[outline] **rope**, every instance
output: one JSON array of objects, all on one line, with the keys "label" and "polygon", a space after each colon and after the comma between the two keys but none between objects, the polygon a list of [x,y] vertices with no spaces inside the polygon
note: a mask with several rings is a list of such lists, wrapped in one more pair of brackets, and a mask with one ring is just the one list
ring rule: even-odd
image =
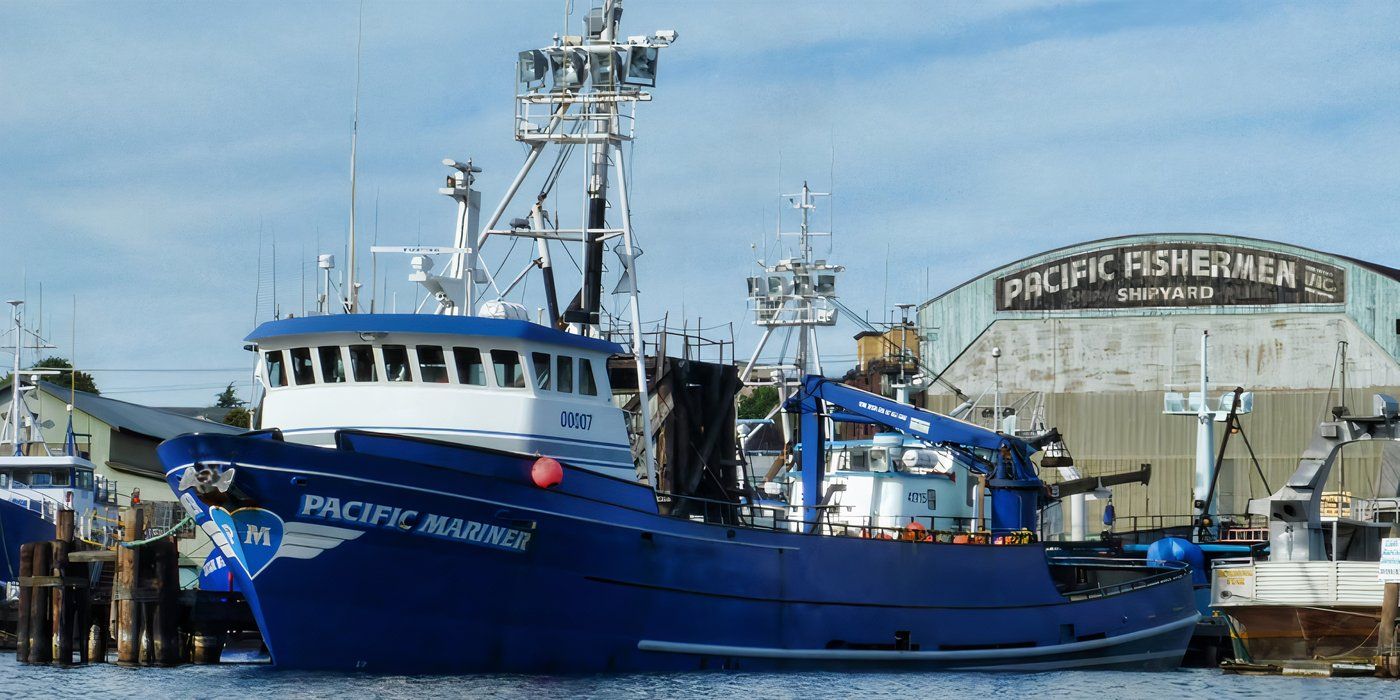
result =
[{"label": "rope", "polygon": [[186,515],[186,517],[167,530],[158,535],[142,540],[130,542],[118,542],[120,546],[128,548],[134,548],[146,545],[165,538],[172,535],[181,528],[193,521],[193,516]]}]

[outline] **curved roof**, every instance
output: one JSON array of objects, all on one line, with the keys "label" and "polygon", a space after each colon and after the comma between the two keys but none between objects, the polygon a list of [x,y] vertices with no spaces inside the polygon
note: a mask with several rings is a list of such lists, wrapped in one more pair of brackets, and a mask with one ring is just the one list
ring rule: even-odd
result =
[{"label": "curved roof", "polygon": [[565,332],[527,321],[469,316],[458,316],[419,314],[337,314],[284,319],[262,323],[244,339],[255,342],[279,337],[334,333],[408,333],[465,336],[491,336],[573,347],[611,354],[625,352],[623,346],[612,342]]}]

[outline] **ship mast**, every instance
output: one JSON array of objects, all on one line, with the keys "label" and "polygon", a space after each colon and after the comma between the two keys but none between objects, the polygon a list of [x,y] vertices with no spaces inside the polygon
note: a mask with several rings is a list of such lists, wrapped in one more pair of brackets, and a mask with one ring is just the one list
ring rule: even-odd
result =
[{"label": "ship mast", "polygon": [[[414,280],[428,290],[439,314],[472,315],[483,312],[482,300],[502,302],[535,267],[542,273],[550,324],[585,336],[602,337],[621,328],[604,328],[602,310],[604,253],[609,246],[622,262],[616,293],[626,295],[628,336],[638,375],[641,448],[649,481],[655,485],[655,460],[651,434],[650,405],[635,261],[640,254],[631,221],[625,152],[621,145],[633,141],[637,103],[652,100],[645,88],[655,86],[658,51],[674,42],[678,34],[670,29],[621,39],[619,24],[622,13],[622,0],[609,0],[586,13],[583,35],[556,36],[552,45],[518,54],[515,139],[529,147],[525,160],[494,209],[479,228],[480,194],[473,187],[478,167],[450,159],[443,162],[453,170],[441,192],[458,203],[453,247],[374,247],[373,252],[413,253]],[[551,214],[544,206],[572,152],[581,146],[587,168],[582,220],[577,228],[560,228],[558,211]],[[481,261],[482,249],[491,238],[533,238],[537,254],[514,279],[500,283]],[[582,271],[578,293],[560,314],[550,251],[551,245],[579,245],[582,249]],[[553,165],[537,193],[524,202],[522,215],[500,226],[535,166],[551,146],[556,147]],[[433,274],[430,255],[451,254],[444,275]],[[525,308],[504,309],[492,303],[493,311],[525,318]],[[608,223],[609,189],[616,192],[611,208],[618,220]]]},{"label": "ship mast", "polygon": [[14,357],[11,376],[11,401],[9,410],[10,436],[14,456],[22,456],[22,444],[19,438],[21,424],[20,419],[21,396],[20,381],[21,357],[23,332],[21,311],[21,307],[24,302],[20,300],[10,300],[6,302],[12,306],[12,314],[14,326]]},{"label": "ship mast", "polygon": [[[764,329],[762,337],[740,373],[740,380],[748,385],[772,385],[778,388],[779,402],[766,419],[781,415],[784,443],[792,442],[792,427],[787,413],[780,410],[807,374],[821,375],[823,371],[817,337],[817,329],[836,325],[839,305],[836,299],[836,279],[845,267],[814,258],[813,238],[830,237],[831,232],[813,230],[812,214],[816,209],[817,198],[832,196],[826,192],[813,192],[805,180],[800,192],[780,195],[799,214],[797,231],[784,231],[780,215],[776,235],[780,247],[785,239],[797,239],[791,257],[783,257],[775,264],[758,261],[765,274],[748,279],[750,308],[755,312],[754,323]],[[758,365],[759,357],[780,330],[784,331],[778,361],[768,365]],[[788,350],[795,333],[797,342],[792,361],[788,363]],[[769,372],[767,380],[753,381],[755,370]],[[755,429],[744,437],[745,443],[759,432]]]},{"label": "ship mast", "polygon": [[352,138],[350,158],[350,187],[349,236],[347,252],[347,271],[344,307],[346,313],[358,313],[358,284],[356,280],[357,265],[356,208],[358,115],[361,83],[361,57],[363,33],[363,3],[361,3],[357,44],[356,65],[356,80],[353,109],[352,126]]}]

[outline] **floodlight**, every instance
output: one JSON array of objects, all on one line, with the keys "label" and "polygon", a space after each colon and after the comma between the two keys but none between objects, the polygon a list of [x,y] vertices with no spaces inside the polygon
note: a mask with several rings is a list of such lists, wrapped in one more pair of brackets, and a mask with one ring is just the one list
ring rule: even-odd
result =
[{"label": "floodlight", "polygon": [[668,45],[674,42],[678,38],[678,33],[674,30],[657,30],[653,35],[655,40]]},{"label": "floodlight", "polygon": [[625,53],[623,83],[630,85],[654,87],[656,83],[656,74],[659,49],[653,46],[634,46],[626,46]]},{"label": "floodlight", "polygon": [[797,295],[806,296],[812,294],[812,283],[811,276],[806,274],[802,274],[794,276],[795,288]]},{"label": "floodlight", "polygon": [[592,83],[595,89],[608,90],[612,89],[616,82],[616,69],[618,62],[616,55],[613,51],[609,50],[599,53],[590,53],[590,65],[589,65]]},{"label": "floodlight", "polygon": [[836,288],[836,279],[835,275],[818,275],[818,280],[816,290],[818,294],[828,296],[834,295]]},{"label": "floodlight", "polygon": [[549,67],[548,60],[544,52],[539,50],[527,50],[519,53],[518,60],[518,82],[527,90],[534,89],[542,86],[547,68]]},{"label": "floodlight", "polygon": [[549,55],[553,76],[553,90],[558,91],[579,89],[585,80],[588,60],[585,50],[570,49]]}]

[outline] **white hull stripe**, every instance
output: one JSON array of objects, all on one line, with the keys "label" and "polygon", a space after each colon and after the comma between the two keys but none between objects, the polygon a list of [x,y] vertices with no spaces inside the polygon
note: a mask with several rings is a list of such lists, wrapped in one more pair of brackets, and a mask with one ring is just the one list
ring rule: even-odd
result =
[{"label": "white hull stripe", "polygon": [[[251,464],[239,462],[237,467],[257,470],[313,476],[351,481],[394,489],[411,491],[472,502],[521,512],[534,513],[570,520],[614,527],[640,533],[655,534],[652,530],[645,528],[533,508],[469,496],[402,484],[331,473]],[[741,542],[710,537],[699,537],[668,532],[668,538],[706,542],[724,542],[731,546],[747,547],[770,550],[783,550],[796,551],[796,547],[770,545]],[[196,463],[188,463],[171,469],[166,472],[167,477],[175,472],[192,466]]]},{"label": "white hull stripe", "polygon": [[400,433],[438,433],[492,436],[546,441],[580,445],[597,448],[622,451],[630,453],[630,447],[626,445],[558,436],[520,433],[501,431],[478,430],[459,428],[442,428],[411,426],[325,426],[288,429],[281,430],[285,434],[291,434],[307,432],[333,432],[339,430],[359,430],[375,432]]},{"label": "white hull stripe", "polygon": [[[559,442],[571,447],[578,447],[584,450],[627,450],[627,448],[604,448],[585,444],[579,445],[564,439],[539,438],[506,434],[491,435],[484,431],[476,431],[407,427],[373,427],[343,426],[334,428],[307,428],[283,430],[283,435],[313,435],[324,434],[328,439],[340,430],[353,430],[385,434],[391,436],[429,437],[438,438],[447,435],[483,437],[485,441],[500,443],[479,445],[487,448],[527,454],[541,452],[536,442]],[[550,455],[575,464],[634,471],[636,466],[629,460],[588,459],[562,450],[552,451]],[[329,441],[318,446],[330,447],[334,444]],[[457,444],[475,445],[473,443],[453,441]]]},{"label": "white hull stripe", "polygon": [[[832,661],[943,661],[1012,660],[1091,651],[1120,645],[1168,633],[1195,624],[1200,616],[1197,612],[1188,616],[1166,624],[1113,637],[1047,646],[1003,649],[941,650],[930,651],[846,649],[791,649],[704,644],[643,640],[638,643],[638,650],[697,655],[749,658]],[[1089,663],[1100,664],[1104,659],[1092,659]],[[1057,665],[1061,661],[1044,662]]]}]

